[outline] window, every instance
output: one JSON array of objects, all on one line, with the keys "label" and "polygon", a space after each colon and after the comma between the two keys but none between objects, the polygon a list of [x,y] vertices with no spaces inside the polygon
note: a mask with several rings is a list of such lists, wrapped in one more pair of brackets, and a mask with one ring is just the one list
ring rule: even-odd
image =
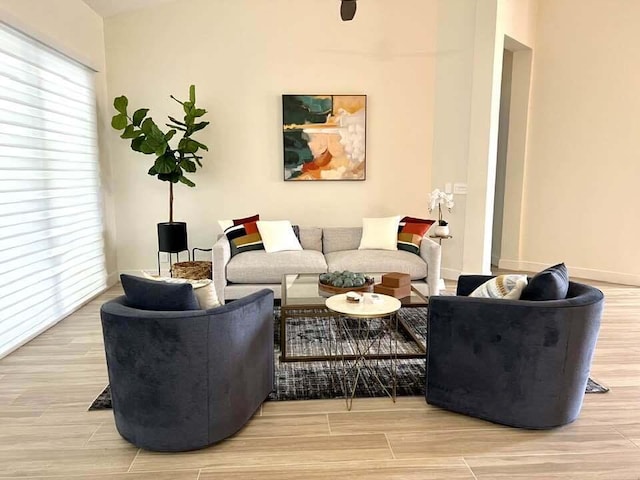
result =
[{"label": "window", "polygon": [[95,98],[92,71],[0,22],[0,357],[37,335],[63,318],[106,287],[97,143]]}]

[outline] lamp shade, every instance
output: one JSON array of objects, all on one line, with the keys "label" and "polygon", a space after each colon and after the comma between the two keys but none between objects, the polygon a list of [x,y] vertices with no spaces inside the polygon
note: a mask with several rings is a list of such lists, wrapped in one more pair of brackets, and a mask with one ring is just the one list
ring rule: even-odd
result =
[{"label": "lamp shade", "polygon": [[356,0],[341,0],[341,6],[340,11],[342,21],[349,21],[353,19],[355,15],[357,7]]}]

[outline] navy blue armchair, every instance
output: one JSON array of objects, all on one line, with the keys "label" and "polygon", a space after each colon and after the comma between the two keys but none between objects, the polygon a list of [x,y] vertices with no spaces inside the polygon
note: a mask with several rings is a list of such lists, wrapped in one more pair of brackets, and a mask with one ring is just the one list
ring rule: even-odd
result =
[{"label": "navy blue armchair", "polygon": [[128,306],[124,296],[105,303],[100,309],[115,423],[120,435],[138,447],[156,451],[182,451],[202,448],[234,434],[249,420],[273,389],[273,294],[269,289],[260,291],[212,310],[160,311],[141,310]]},{"label": "navy blue armchair", "polygon": [[430,404],[464,414],[511,426],[536,429],[550,428],[572,422],[579,415],[598,334],[605,297],[599,289],[570,281],[567,297],[561,300],[541,301],[508,300],[467,297],[469,293],[491,277],[474,275],[459,277],[457,296],[430,297],[427,335],[428,339],[426,401]]}]

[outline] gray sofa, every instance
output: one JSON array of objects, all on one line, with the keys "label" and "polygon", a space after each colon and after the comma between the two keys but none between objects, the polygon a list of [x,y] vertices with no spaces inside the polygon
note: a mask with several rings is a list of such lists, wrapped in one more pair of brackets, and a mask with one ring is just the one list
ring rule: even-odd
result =
[{"label": "gray sofa", "polygon": [[439,244],[426,237],[421,242],[420,255],[401,250],[396,251],[380,250],[358,250],[362,233],[362,227],[299,227],[299,235],[303,251],[287,251],[268,253],[263,250],[245,252],[231,257],[231,250],[229,242],[223,234],[213,246],[213,280],[218,298],[222,301],[241,298],[259,289],[266,288],[272,289],[276,298],[281,298],[281,282],[283,274],[306,273],[317,273],[346,270],[365,273],[402,272],[410,274],[414,286],[424,294],[434,296],[439,293],[441,251]]}]

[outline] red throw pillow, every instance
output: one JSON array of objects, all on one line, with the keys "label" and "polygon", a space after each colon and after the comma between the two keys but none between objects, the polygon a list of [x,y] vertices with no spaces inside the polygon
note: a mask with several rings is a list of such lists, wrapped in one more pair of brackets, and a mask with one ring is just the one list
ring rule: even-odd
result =
[{"label": "red throw pillow", "polygon": [[398,250],[404,250],[419,255],[420,245],[422,239],[429,229],[435,222],[435,220],[427,219],[423,219],[406,216],[399,222],[398,233],[398,242],[397,244]]}]

